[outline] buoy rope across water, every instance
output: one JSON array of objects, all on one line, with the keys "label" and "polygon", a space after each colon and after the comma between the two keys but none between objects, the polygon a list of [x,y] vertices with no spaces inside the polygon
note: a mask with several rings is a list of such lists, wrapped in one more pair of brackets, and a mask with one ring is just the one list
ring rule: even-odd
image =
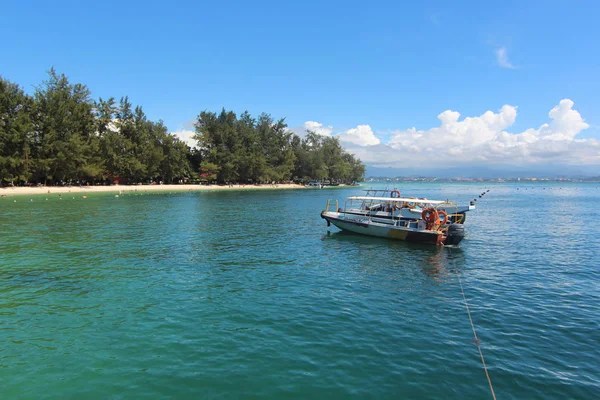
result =
[{"label": "buoy rope across water", "polygon": [[452,250],[452,248],[448,248],[449,253],[451,262],[459,283],[464,302],[468,315],[471,326],[474,336],[474,342],[477,346],[485,373],[486,377],[488,381],[492,396],[493,399],[496,400],[495,394],[489,373],[486,366],[482,350],[480,341],[477,335],[471,315],[468,303],[465,294],[459,272],[456,268],[454,256]]}]

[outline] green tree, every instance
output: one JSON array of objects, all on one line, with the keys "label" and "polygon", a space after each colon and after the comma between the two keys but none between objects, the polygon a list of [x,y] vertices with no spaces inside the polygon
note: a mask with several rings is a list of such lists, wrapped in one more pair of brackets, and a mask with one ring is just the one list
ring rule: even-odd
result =
[{"label": "green tree", "polygon": [[30,164],[29,155],[30,151],[29,144],[31,137],[33,127],[30,116],[33,102],[31,98],[24,93],[19,86],[0,77],[0,182],[27,181],[30,177]]},{"label": "green tree", "polygon": [[32,119],[34,127],[31,152],[34,159],[33,176],[37,181],[71,181],[97,177],[104,169],[101,160],[97,157],[98,145],[93,109],[94,105],[90,97],[90,93],[87,87],[81,84],[71,84],[64,74],[58,74],[53,68],[48,72],[49,78],[36,88]]},{"label": "green tree", "polygon": [[[59,74],[52,68],[48,73],[48,78],[36,89],[33,97],[28,96],[16,85],[0,77],[0,183],[16,180],[50,183],[80,181],[101,178],[118,178],[125,182],[139,182],[160,178],[165,181],[191,177],[191,164],[198,168],[204,157],[203,151],[191,151],[189,147],[169,133],[162,121],[149,121],[140,105],[134,108],[127,97],[122,97],[117,104],[112,97],[107,100],[92,101],[87,86],[80,84],[72,84],[64,74]],[[229,128],[236,119],[234,114],[223,111],[216,138],[219,145],[215,147],[219,163],[219,171],[224,171],[229,176],[236,176],[239,167],[238,158],[246,155],[234,129]]]},{"label": "green tree", "polygon": [[188,146],[173,135],[169,134],[166,134],[161,141],[162,147],[162,152],[164,156],[160,164],[160,174],[163,181],[171,183],[176,179],[181,179],[191,177],[191,169],[190,162],[187,155],[191,152]]},{"label": "green tree", "polygon": [[[239,181],[267,182],[289,180],[293,177],[308,179],[333,179],[339,181],[348,181],[361,172],[356,167],[363,164],[344,151],[337,138],[325,137],[309,131],[303,140],[288,130],[284,120],[275,121],[270,115],[263,113],[255,121],[246,111],[238,118],[234,112],[223,110],[218,114],[204,111],[200,113],[195,124],[196,130],[195,138],[200,146],[197,155],[200,164],[213,166],[210,170],[216,174],[215,178],[220,182]],[[209,169],[203,168],[204,174]]]}]

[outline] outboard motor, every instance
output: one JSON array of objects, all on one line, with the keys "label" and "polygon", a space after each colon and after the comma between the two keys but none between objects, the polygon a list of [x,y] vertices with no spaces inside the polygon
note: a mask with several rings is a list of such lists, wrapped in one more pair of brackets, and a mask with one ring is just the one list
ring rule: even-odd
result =
[{"label": "outboard motor", "polygon": [[447,237],[444,244],[447,245],[457,246],[461,242],[465,235],[465,229],[464,225],[460,224],[452,224],[448,226]]}]

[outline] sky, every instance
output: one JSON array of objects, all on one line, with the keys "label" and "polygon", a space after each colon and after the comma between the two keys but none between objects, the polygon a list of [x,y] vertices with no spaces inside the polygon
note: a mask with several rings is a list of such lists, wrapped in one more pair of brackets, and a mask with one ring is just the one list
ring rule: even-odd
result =
[{"label": "sky", "polygon": [[285,118],[289,128],[300,135],[307,129],[339,138],[343,146],[371,166],[382,167],[530,166],[556,168],[563,165],[600,166],[600,23],[600,1],[509,1],[497,2],[463,1],[391,2],[315,1],[282,2],[190,1],[53,2],[4,0],[0,13],[0,75],[32,93],[50,67],[89,87],[94,98],[129,96],[132,103],[141,105],[151,120],[163,120],[169,129],[184,139],[190,139],[194,121],[199,112],[225,109],[257,115],[264,111],[276,118]]}]

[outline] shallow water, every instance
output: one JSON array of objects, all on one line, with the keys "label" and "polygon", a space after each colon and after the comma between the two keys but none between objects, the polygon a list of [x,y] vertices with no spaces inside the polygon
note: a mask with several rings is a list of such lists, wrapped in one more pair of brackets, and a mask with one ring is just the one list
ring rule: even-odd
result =
[{"label": "shallow water", "polygon": [[467,201],[490,189],[467,219],[467,238],[453,251],[454,265],[447,249],[341,233],[318,217],[327,200],[361,193],[361,188],[239,192],[114,195],[67,196],[0,199],[0,381],[3,398],[349,398],[390,398],[491,399],[456,276],[460,274],[496,394],[499,399],[591,399],[600,394],[600,293],[598,265],[600,238],[593,223],[599,219],[600,184],[532,183],[528,184],[400,184],[402,195]]}]

